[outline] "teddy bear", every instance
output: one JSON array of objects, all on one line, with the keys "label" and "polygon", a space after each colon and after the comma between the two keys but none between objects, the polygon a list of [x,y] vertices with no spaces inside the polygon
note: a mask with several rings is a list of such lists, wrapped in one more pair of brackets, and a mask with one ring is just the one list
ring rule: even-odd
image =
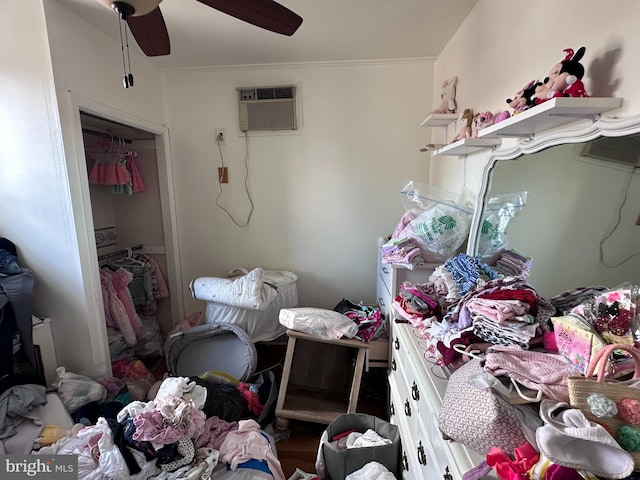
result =
[{"label": "teddy bear", "polygon": [[478,133],[481,129],[485,128],[494,124],[494,114],[489,111],[484,112],[480,112],[475,114],[473,118],[471,129],[471,138],[478,138]]},{"label": "teddy bear", "polygon": [[516,94],[513,98],[507,98],[506,102],[509,107],[513,109],[513,115],[519,114],[535,105],[534,95],[536,92],[536,88],[542,85],[542,82],[535,80],[531,80],[520,90]]},{"label": "teddy bear", "polygon": [[440,96],[442,101],[441,105],[436,109],[431,112],[431,114],[441,114],[456,113],[456,105],[455,100],[457,81],[458,80],[457,76],[453,76],[445,80],[442,85],[442,91]]},{"label": "teddy bear", "polygon": [[472,109],[468,108],[464,110],[462,115],[460,119],[461,123],[461,128],[458,134],[452,139],[451,143],[463,139],[467,138],[471,138],[471,132],[474,116]]},{"label": "teddy bear", "polygon": [[585,87],[582,81],[584,74],[584,67],[580,62],[585,52],[585,47],[580,47],[576,53],[573,49],[565,49],[565,58],[560,62],[553,66],[548,75],[544,80],[544,85],[535,94],[535,103],[538,104],[550,99],[558,97],[588,97]]}]

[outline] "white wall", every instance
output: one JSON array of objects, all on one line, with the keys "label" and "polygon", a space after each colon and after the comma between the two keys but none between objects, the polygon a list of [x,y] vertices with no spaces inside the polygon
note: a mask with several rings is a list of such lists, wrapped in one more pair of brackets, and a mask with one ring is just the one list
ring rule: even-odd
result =
[{"label": "white wall", "polygon": [[[431,108],[432,62],[424,60],[377,63],[317,64],[172,71],[165,73],[165,90],[173,153],[176,164],[175,177],[185,296],[190,298],[186,283],[199,276],[219,276],[238,266],[289,269],[297,273],[300,305],[333,308],[344,296],[354,301],[375,302],[376,238],[390,234],[403,213],[399,193],[407,179],[427,181],[428,157],[417,150],[426,142],[429,132],[418,126]],[[297,85],[301,128],[296,133],[264,135],[249,134],[249,192],[255,206],[249,225],[241,229],[215,204],[219,189],[216,172],[222,161],[214,140],[214,128],[226,127],[227,141],[222,150],[225,165],[229,168],[230,183],[225,185],[219,201],[243,225],[251,208],[244,185],[246,144],[238,128],[237,87],[281,85]],[[187,313],[205,308],[202,302],[191,299],[186,308]]]},{"label": "white wall", "polygon": [[[35,278],[34,314],[52,316],[54,330],[68,321],[66,328],[81,338],[89,338],[89,325],[75,320],[87,317],[87,309],[84,303],[73,214],[69,196],[69,185],[61,135],[49,48],[43,9],[40,1],[11,2],[3,0],[0,4],[0,16],[3,20],[0,30],[0,49],[2,88],[0,119],[0,176],[3,184],[0,190],[0,234],[17,244],[20,264],[33,270]],[[81,344],[72,350],[79,355],[76,365],[82,365],[92,358],[91,345]],[[104,347],[95,352],[96,362],[104,362]]]},{"label": "white wall", "polygon": [[[623,107],[613,115],[627,116],[640,111],[640,98],[637,87],[640,77],[640,68],[637,61],[640,50],[640,37],[635,33],[640,12],[640,3],[633,0],[569,0],[562,2],[540,1],[531,9],[531,3],[523,0],[480,0],[463,24],[446,46],[435,65],[436,83],[452,75],[458,75],[457,102],[460,109],[472,108],[476,111],[497,111],[507,108],[505,99],[513,96],[528,80],[545,78],[552,66],[564,58],[563,48],[587,47],[582,63],[585,67],[584,83],[590,96],[623,97]],[[466,177],[469,189],[477,191],[480,187],[486,152],[468,156],[466,176],[460,175],[466,163],[463,158],[437,157],[432,163],[432,181],[457,191]],[[512,145],[517,140],[503,140],[502,148]]]}]

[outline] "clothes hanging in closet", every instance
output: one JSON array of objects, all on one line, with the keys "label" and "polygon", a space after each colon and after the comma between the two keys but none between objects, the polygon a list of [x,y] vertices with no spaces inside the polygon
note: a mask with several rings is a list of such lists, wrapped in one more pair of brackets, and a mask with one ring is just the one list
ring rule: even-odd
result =
[{"label": "clothes hanging in closet", "polygon": [[122,194],[145,192],[145,186],[135,160],[137,153],[131,149],[124,149],[124,142],[117,142],[111,137],[104,135],[99,141],[87,147],[86,152],[94,161],[89,174],[89,182],[94,184],[112,186],[111,193]]},{"label": "clothes hanging in closet", "polygon": [[104,307],[107,326],[120,330],[127,345],[132,346],[136,345],[140,336],[144,318],[153,317],[157,311],[157,300],[169,297],[169,289],[158,264],[153,258],[143,254],[133,254],[126,257],[114,260],[103,266],[100,271]]}]

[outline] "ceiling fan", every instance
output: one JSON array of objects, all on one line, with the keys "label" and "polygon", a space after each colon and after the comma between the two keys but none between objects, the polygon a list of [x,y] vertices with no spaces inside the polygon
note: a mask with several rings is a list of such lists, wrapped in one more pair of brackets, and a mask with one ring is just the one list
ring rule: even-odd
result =
[{"label": "ceiling fan", "polygon": [[[97,0],[102,5],[117,12],[122,20],[126,21],[130,31],[143,52],[148,56],[160,56],[170,54],[170,44],[169,37],[165,22],[159,6],[162,0],[129,0],[125,1]],[[246,22],[270,31],[284,35],[290,36],[295,32],[302,22],[302,18],[287,8],[272,0],[196,0],[203,4]]]}]

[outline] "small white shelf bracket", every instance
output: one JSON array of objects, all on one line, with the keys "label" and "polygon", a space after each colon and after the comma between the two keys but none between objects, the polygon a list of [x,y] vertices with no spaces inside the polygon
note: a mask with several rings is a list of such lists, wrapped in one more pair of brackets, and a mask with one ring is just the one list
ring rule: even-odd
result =
[{"label": "small white shelf bracket", "polygon": [[565,113],[550,113],[549,116],[551,117],[555,116],[559,117],[576,118],[582,119],[591,118],[593,122],[594,122],[600,119],[601,115],[597,113],[592,115],[579,114],[579,113],[575,114]]}]

